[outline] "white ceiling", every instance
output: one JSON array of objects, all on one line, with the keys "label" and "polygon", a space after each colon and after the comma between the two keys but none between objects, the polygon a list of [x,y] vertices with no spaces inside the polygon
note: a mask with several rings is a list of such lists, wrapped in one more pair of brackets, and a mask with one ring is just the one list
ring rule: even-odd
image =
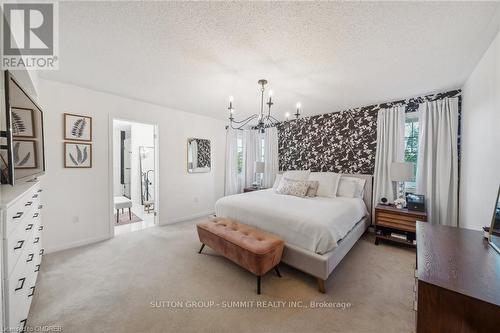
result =
[{"label": "white ceiling", "polygon": [[296,102],[301,101],[304,115],[324,113],[461,87],[495,35],[500,9],[498,2],[451,3],[401,2],[383,3],[365,2],[307,3],[263,2],[227,3],[221,2],[124,2],[62,2],[60,6],[60,70],[40,72],[40,77],[75,84],[169,107],[223,119],[227,117],[227,97],[233,94],[238,115],[255,113],[259,107],[258,79],[267,78],[275,95],[274,113],[282,117],[286,111],[293,112]]}]

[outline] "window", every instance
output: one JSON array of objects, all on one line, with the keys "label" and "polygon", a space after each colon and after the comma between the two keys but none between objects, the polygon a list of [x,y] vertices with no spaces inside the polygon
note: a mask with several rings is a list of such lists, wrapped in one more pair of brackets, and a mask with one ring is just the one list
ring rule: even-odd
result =
[{"label": "window", "polygon": [[242,136],[238,133],[237,142],[237,169],[238,175],[241,175],[243,170],[243,140]]},{"label": "window", "polygon": [[410,113],[406,115],[405,128],[404,142],[405,146],[404,157],[405,162],[409,162],[414,164],[414,181],[410,182],[405,182],[405,188],[406,192],[414,193],[416,190],[416,169],[418,153],[419,129],[419,121],[418,114],[414,113]]}]

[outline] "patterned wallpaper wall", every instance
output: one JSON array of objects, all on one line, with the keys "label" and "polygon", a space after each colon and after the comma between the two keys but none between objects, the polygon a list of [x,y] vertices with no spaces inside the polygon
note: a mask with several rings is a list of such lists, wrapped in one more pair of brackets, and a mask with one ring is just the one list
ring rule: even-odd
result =
[{"label": "patterned wallpaper wall", "polygon": [[279,157],[280,170],[290,170],[311,169],[311,171],[329,171],[347,173],[374,174],[374,170],[377,134],[377,114],[380,109],[387,108],[398,105],[406,105],[406,113],[417,111],[419,103],[437,100],[447,97],[459,97],[459,115],[461,110],[461,90],[453,90],[453,91],[375,105],[351,109],[343,111],[309,117],[291,121],[282,122],[278,125]]}]

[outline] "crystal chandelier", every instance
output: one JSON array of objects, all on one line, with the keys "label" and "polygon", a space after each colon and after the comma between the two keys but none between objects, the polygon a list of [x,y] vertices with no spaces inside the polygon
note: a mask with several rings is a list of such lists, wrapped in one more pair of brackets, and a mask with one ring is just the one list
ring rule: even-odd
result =
[{"label": "crystal chandelier", "polygon": [[[269,99],[267,103],[265,103],[268,107],[267,114],[264,114],[264,97],[265,85],[269,82],[265,79],[262,79],[257,82],[260,86],[261,94],[260,110],[260,114],[254,114],[244,119],[240,120],[235,120],[234,115],[235,110],[233,106],[233,99],[232,95],[229,99],[229,115],[230,127],[233,129],[241,129],[252,121],[257,119],[257,124],[251,127],[258,130],[263,134],[267,127],[271,127],[275,126],[280,122],[275,117],[271,115],[271,108],[274,104],[272,100],[272,90],[269,91]],[[297,120],[300,116],[300,103],[297,103],[297,109],[294,115]],[[289,119],[290,113],[286,113],[285,116],[288,121]]]}]

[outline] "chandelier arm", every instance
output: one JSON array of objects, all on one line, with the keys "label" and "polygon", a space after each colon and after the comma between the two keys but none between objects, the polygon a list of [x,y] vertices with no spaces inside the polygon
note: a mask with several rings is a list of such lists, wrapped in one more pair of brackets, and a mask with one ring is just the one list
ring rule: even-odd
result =
[{"label": "chandelier arm", "polygon": [[259,115],[255,114],[242,120],[241,121],[231,120],[231,122],[238,124],[246,122],[249,120],[251,120],[257,118],[258,116]]},{"label": "chandelier arm", "polygon": [[271,119],[276,123],[277,123],[281,122],[275,118],[275,117],[271,115],[270,118]]},{"label": "chandelier arm", "polygon": [[238,125],[237,127],[233,127],[233,122],[231,123],[231,127],[234,129],[241,129],[246,125],[252,120],[255,119],[255,115],[253,116],[252,116],[248,118],[244,121],[239,122],[237,123]]}]

